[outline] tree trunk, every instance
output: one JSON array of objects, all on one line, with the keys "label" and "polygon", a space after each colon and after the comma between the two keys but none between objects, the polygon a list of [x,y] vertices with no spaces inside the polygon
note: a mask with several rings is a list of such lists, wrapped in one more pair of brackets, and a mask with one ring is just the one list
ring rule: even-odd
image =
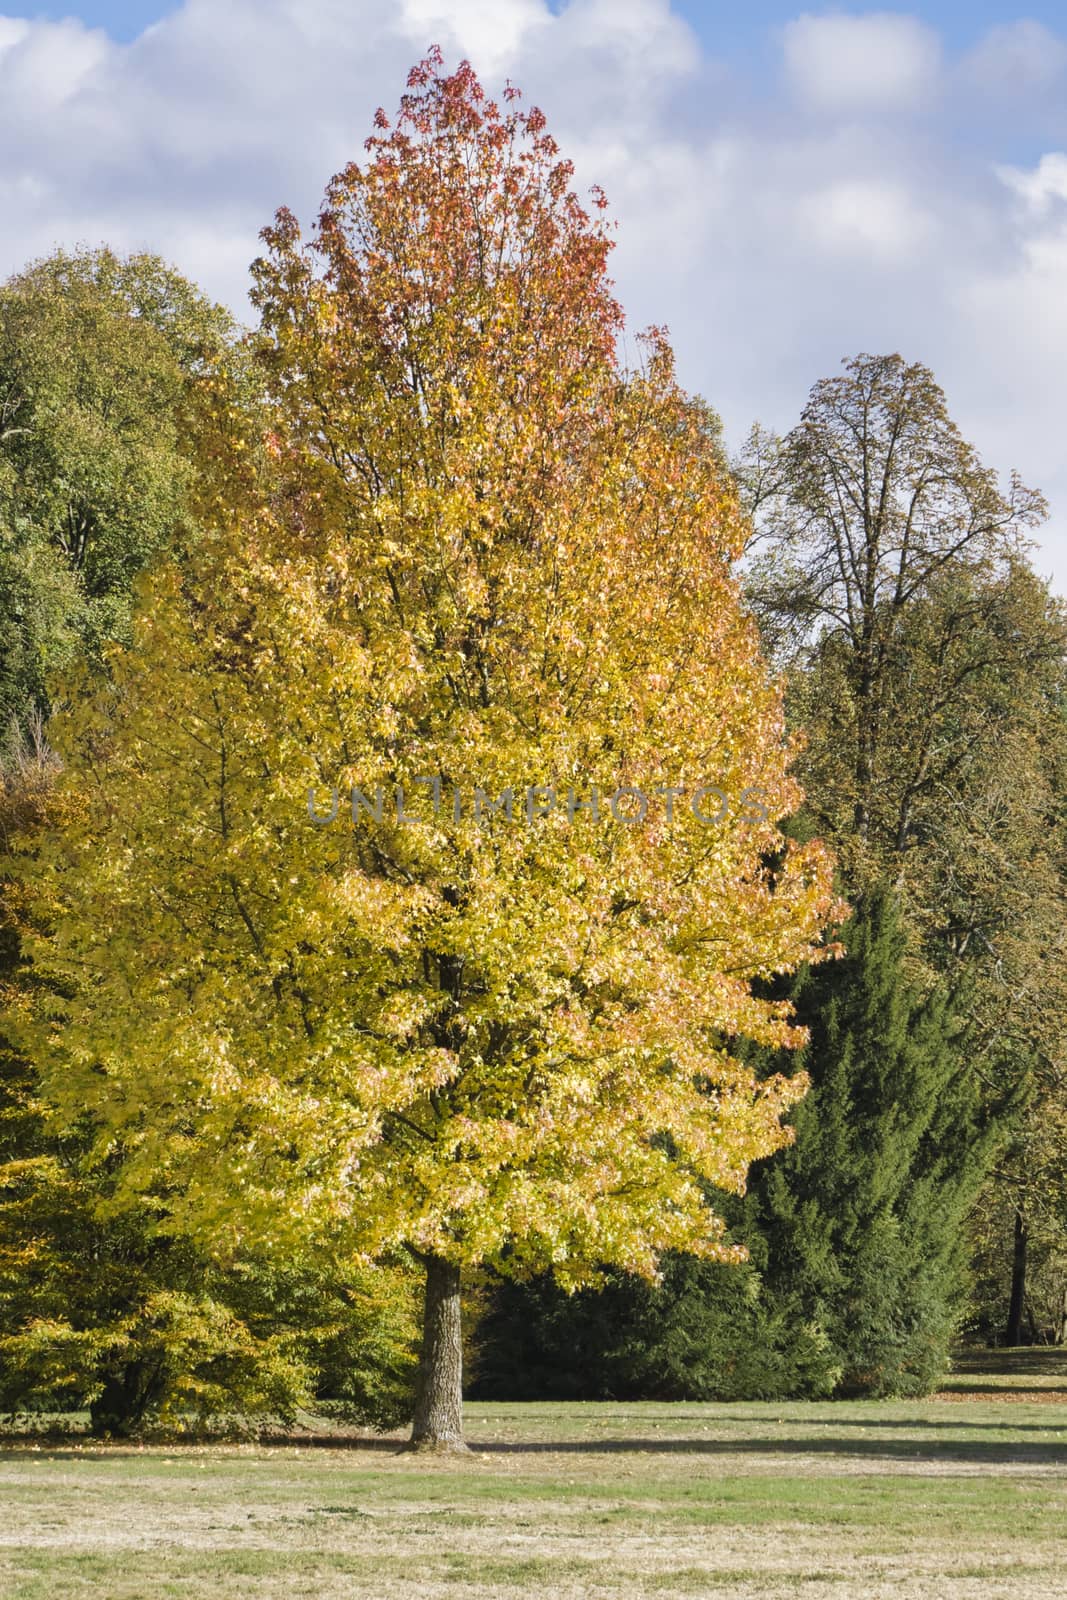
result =
[{"label": "tree trunk", "polygon": [[119,1370],[107,1373],[101,1394],[92,1401],[90,1408],[90,1430],[94,1437],[129,1438],[143,1420],[149,1406],[162,1396],[162,1362],[132,1361]]},{"label": "tree trunk", "polygon": [[1008,1347],[1021,1345],[1026,1287],[1028,1232],[1022,1211],[1017,1209],[1015,1215],[1011,1295],[1005,1338],[1005,1342]]},{"label": "tree trunk", "polygon": [[414,1423],[410,1443],[411,1449],[442,1452],[466,1452],[462,1421],[462,1353],[460,1269],[438,1257],[430,1257],[427,1266],[422,1354],[417,1378]]}]

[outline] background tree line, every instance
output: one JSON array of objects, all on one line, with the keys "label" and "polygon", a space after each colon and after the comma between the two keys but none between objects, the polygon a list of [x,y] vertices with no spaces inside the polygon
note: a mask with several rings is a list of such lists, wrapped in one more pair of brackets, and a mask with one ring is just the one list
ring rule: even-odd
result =
[{"label": "background tree line", "polygon": [[[842,892],[854,907],[841,960],[764,983],[767,999],[791,998],[812,1036],[802,1059],[814,1085],[792,1114],[796,1143],[753,1166],[746,1194],[714,1197],[749,1261],[740,1267],[671,1256],[659,1288],[616,1272],[602,1290],[567,1294],[550,1277],[477,1283],[483,1314],[471,1335],[478,1392],[500,1396],[723,1397],[928,1392],[958,1335],[1010,1343],[1067,1337],[1067,1087],[1064,1080],[1067,701],[1065,611],[1031,567],[1026,536],[1045,514],[1041,499],[1014,479],[1003,489],[952,424],[932,374],[899,358],[861,356],[815,387],[799,424],[782,440],[756,429],[733,470],[752,528],[746,585],[768,658],[784,676],[805,802],[790,831],[833,844]],[[161,556],[192,557],[210,504],[233,494],[235,458],[251,486],[266,463],[266,380],[241,329],[160,260],[98,251],[37,262],[0,290],[0,703],[5,721],[0,841],[10,862],[64,820],[46,728],[57,671],[105,674],[109,644],[127,641],[138,578]],[[292,1417],[307,1405],[382,1424],[398,1421],[410,1406],[417,1332],[412,1263],[341,1273],[327,1244],[297,1262],[244,1248],[224,1263],[163,1228],[168,1194],[117,1199],[120,1153],[56,1127],[13,1026],[0,1037],[0,1408],[89,1408],[98,1431],[123,1432],[154,1416]],[[0,975],[12,1020],[30,1005],[38,976],[23,955],[20,875],[4,867]],[[767,1080],[796,1068],[771,1047],[751,1048],[750,1063]]]}]

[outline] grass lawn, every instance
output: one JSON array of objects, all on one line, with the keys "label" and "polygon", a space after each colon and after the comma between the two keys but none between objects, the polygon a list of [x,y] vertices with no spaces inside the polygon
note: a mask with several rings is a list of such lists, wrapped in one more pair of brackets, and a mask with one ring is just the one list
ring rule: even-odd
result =
[{"label": "grass lawn", "polygon": [[5,1600],[158,1600],[171,1596],[200,1600],[480,1597],[797,1596],[809,1600],[956,1600],[960,1597],[1062,1600],[1067,1593],[1067,1352],[1033,1351],[991,1362],[962,1360],[941,1397],[912,1403],[521,1405],[479,1404],[468,1407],[469,1461],[398,1456],[396,1441],[321,1436],[272,1445],[107,1447],[77,1443],[54,1445],[8,1437],[0,1448],[0,1595]]}]

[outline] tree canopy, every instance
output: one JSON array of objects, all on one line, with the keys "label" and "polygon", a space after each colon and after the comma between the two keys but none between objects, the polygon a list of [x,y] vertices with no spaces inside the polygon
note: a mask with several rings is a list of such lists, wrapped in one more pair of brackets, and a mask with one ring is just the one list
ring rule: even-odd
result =
[{"label": "tree canopy", "polygon": [[[186,565],[145,579],[130,648],[111,651],[107,686],[84,684],[56,725],[73,820],[28,869],[40,901],[35,960],[64,997],[26,1037],[58,1105],[98,1120],[100,1144],[124,1149],[123,1183],[137,1190],[167,1177],[173,1220],[224,1252],[257,1235],[302,1243],[328,1234],[356,1262],[411,1249],[427,1264],[426,1344],[415,1437],[440,1446],[458,1442],[458,1276],[476,1262],[514,1273],[550,1267],[569,1285],[593,1280],[608,1262],[651,1275],[668,1249],[732,1259],[706,1187],[741,1188],[750,1162],[783,1144],[782,1114],[803,1090],[804,1079],[753,1076],[733,1042],[801,1043],[787,1002],[759,997],[753,982],[818,958],[834,903],[823,849],[787,845],[777,823],[797,806],[779,688],[769,675],[733,569],[746,529],[706,408],[679,389],[665,337],[653,330],[638,370],[621,366],[604,228],[584,212],[540,113],[489,102],[468,66],[447,77],[434,57],[415,70],[395,128],[380,114],[367,161],[333,180],[310,247],[281,211],[255,270],[274,416],[258,505],[218,521]],[[308,811],[356,788],[349,820],[317,825]],[[712,784],[727,801],[721,814],[692,804]]]},{"label": "tree canopy", "polygon": [[184,547],[195,533],[191,510],[194,386],[232,346],[237,333],[231,317],[157,257],[143,253],[123,258],[106,248],[70,254],[62,251],[30,265],[0,287],[0,724],[48,709],[47,677],[88,652],[96,657],[111,638],[128,638],[129,597],[132,580],[158,553]]}]

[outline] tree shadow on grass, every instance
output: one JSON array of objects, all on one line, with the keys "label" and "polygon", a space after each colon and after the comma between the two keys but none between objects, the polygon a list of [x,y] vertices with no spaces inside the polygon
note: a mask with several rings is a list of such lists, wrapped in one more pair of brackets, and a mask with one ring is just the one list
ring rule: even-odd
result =
[{"label": "tree shadow on grass", "polygon": [[945,1387],[952,1387],[952,1378],[959,1376],[983,1376],[989,1378],[1016,1377],[1059,1377],[1067,1381],[1067,1347],[1049,1346],[1031,1346],[1012,1349],[956,1351],[952,1359],[952,1370]]},{"label": "tree shadow on grass", "polygon": [[[814,1428],[818,1427],[829,1433],[842,1429],[865,1429],[875,1433],[885,1430],[909,1430],[920,1435],[942,1432],[987,1431],[1048,1434],[1067,1433],[1067,1415],[1062,1420],[1046,1422],[1014,1422],[1007,1418],[998,1418],[980,1421],[947,1419],[943,1420],[929,1419],[836,1418],[807,1424]],[[797,1419],[790,1419],[795,1425]]]},{"label": "tree shadow on grass", "polygon": [[615,1453],[715,1455],[797,1455],[856,1456],[871,1459],[918,1460],[998,1465],[1021,1464],[1067,1464],[1067,1444],[1038,1443],[1027,1440],[1017,1442],[872,1439],[863,1441],[845,1436],[807,1439],[776,1436],[772,1439],[718,1440],[670,1440],[626,1439],[591,1442],[479,1442],[476,1448],[482,1454],[592,1454]]},{"label": "tree shadow on grass", "polygon": [[932,1400],[949,1396],[968,1396],[978,1399],[985,1398],[1001,1404],[1024,1403],[1067,1403],[1067,1383],[1047,1384],[1038,1389],[1006,1388],[999,1386],[994,1382],[984,1383],[967,1383],[947,1380]]},{"label": "tree shadow on grass", "polygon": [[[474,1457],[537,1455],[595,1456],[610,1455],[788,1456],[794,1455],[991,1465],[1067,1465],[1067,1444],[1039,1436],[1059,1431],[1054,1424],[1026,1423],[1011,1430],[1039,1435],[1037,1439],[1002,1440],[937,1437],[938,1432],[998,1431],[1008,1425],[996,1421],[976,1422],[887,1420],[840,1417],[822,1425],[824,1432],[808,1437],[786,1434],[761,1437],[695,1438],[632,1437],[594,1440],[552,1439],[524,1440],[470,1439]],[[254,1448],[303,1452],[331,1450],[374,1455],[405,1455],[406,1435],[380,1436],[311,1434],[295,1436],[280,1434],[267,1435],[254,1442]],[[68,1444],[45,1446],[22,1440],[0,1440],[0,1459],[30,1456],[37,1461],[84,1461],[98,1454],[137,1457],[143,1448],[134,1442]],[[153,1457],[162,1452],[179,1458],[198,1449],[226,1448],[228,1441],[187,1440],[150,1444]],[[921,1429],[923,1437],[905,1439],[883,1436],[890,1429]],[[847,1430],[870,1429],[870,1437],[860,1438]]]}]

